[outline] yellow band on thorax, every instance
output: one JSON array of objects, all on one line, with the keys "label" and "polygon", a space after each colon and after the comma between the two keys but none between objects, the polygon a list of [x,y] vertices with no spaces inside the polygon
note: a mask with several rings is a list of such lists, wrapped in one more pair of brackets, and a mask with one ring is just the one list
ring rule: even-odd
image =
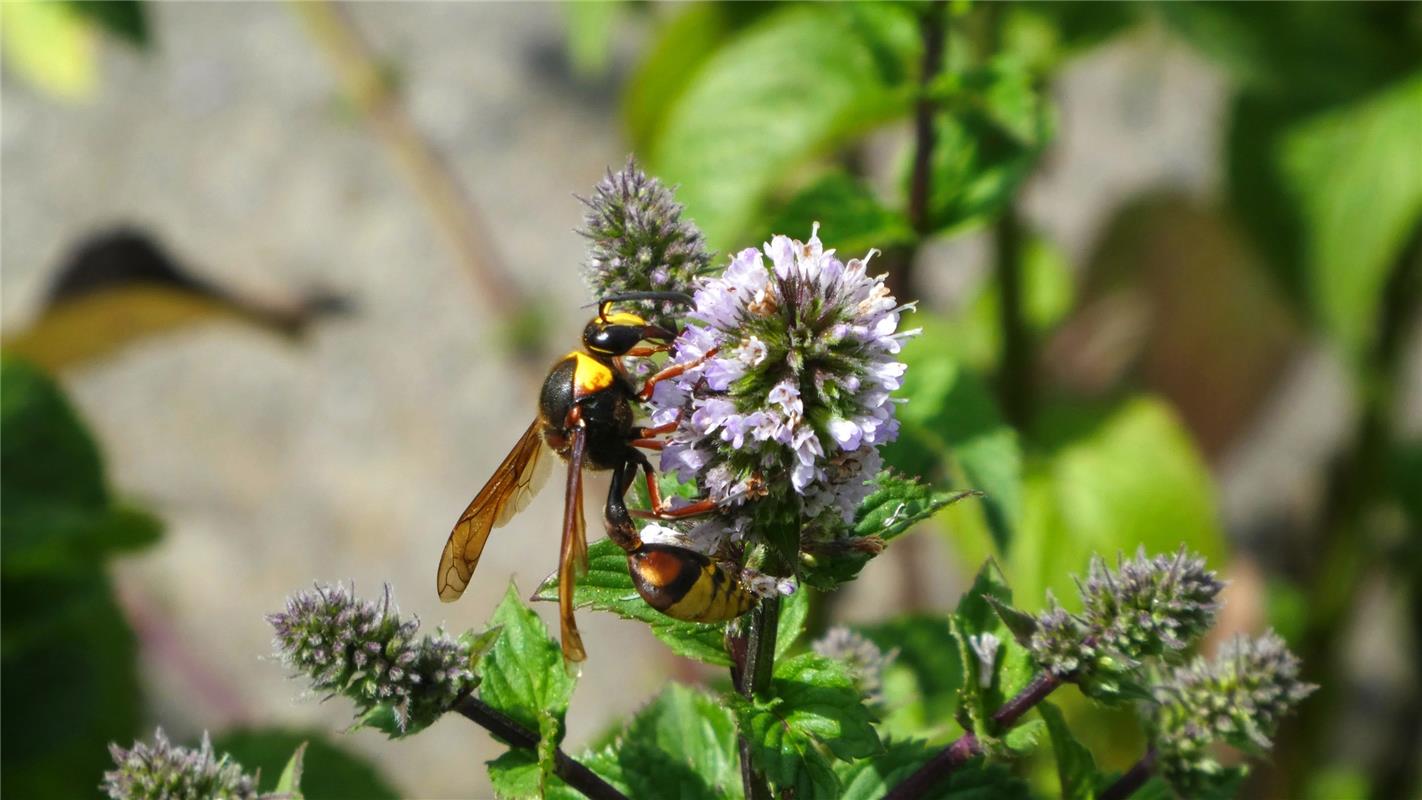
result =
[{"label": "yellow band on thorax", "polygon": [[585,396],[610,387],[614,381],[613,371],[605,364],[583,352],[575,351],[568,355],[576,360],[573,379],[576,395]]}]

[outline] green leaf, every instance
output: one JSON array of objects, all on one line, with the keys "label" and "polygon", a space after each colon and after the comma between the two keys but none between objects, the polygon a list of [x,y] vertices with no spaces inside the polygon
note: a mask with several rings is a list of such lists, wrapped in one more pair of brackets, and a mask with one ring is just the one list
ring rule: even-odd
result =
[{"label": "green leaf", "polygon": [[[989,560],[980,570],[968,592],[964,594],[952,619],[952,627],[963,669],[964,680],[960,697],[962,701],[960,712],[970,723],[983,746],[990,752],[998,745],[1000,733],[991,730],[990,715],[1031,682],[1034,671],[1028,652],[1016,639],[998,614],[989,598],[999,604],[1010,605],[1011,595],[996,564]],[[1025,743],[1020,738],[1005,745],[1012,751],[1022,747]]]},{"label": "green leaf", "polygon": [[[910,775],[937,752],[921,741],[886,741],[884,754],[850,763],[838,763],[834,768],[842,784],[841,800],[877,800]],[[952,772],[948,778],[922,796],[922,800],[1027,800],[1032,796],[1024,782],[1017,778],[1005,766],[986,763],[982,758],[970,761]]]},{"label": "green leaf", "polygon": [[678,684],[671,684],[654,700],[639,712],[619,739],[618,758],[621,774],[633,797],[725,798],[741,796],[742,791],[735,720],[726,705],[706,693]]},{"label": "green leaf", "polygon": [[804,631],[810,604],[810,592],[801,586],[794,594],[781,599],[777,628],[777,635],[774,658],[779,659],[792,647]]},{"label": "green leaf", "polygon": [[[492,647],[479,663],[480,684],[479,695],[486,703],[538,734],[540,738],[537,756],[542,778],[552,774],[553,753],[563,734],[563,721],[576,680],[569,666],[564,663],[560,644],[550,637],[541,619],[522,602],[513,583],[495,612],[490,624],[503,627]],[[491,778],[495,770],[491,763]]]},{"label": "green leaf", "polygon": [[1018,643],[1026,646],[1032,635],[1038,627],[1036,618],[1005,603],[990,595],[984,598],[994,610]]},{"label": "green leaf", "polygon": [[1046,725],[1051,740],[1059,778],[1062,800],[1094,800],[1096,796],[1095,788],[1098,778],[1095,762],[1089,750],[1077,740],[1068,727],[1061,711],[1048,702],[1041,702],[1036,707]]},{"label": "green leaf", "polygon": [[[0,543],[3,579],[0,583],[0,706],[4,706],[0,778],[0,795],[8,797],[74,797],[92,794],[97,776],[112,765],[105,748],[111,742],[129,743],[138,732],[143,692],[138,680],[135,637],[114,599],[104,564],[109,553],[155,539],[158,523],[139,511],[114,505],[107,490],[97,447],[56,383],[33,366],[8,356],[0,360]],[[8,24],[13,3],[2,8]]]},{"label": "green leaf", "polygon": [[653,149],[666,117],[706,61],[739,30],[763,16],[774,7],[770,4],[752,3],[720,4],[715,2],[679,5],[668,21],[660,26],[646,56],[628,80],[622,98],[622,117],[634,150],[643,154]]},{"label": "green leaf", "polygon": [[607,71],[615,25],[623,8],[621,3],[610,0],[600,2],[566,2],[562,4],[566,20],[567,46],[570,60],[575,70],[583,76],[598,76]]},{"label": "green leaf", "polygon": [[800,191],[773,216],[771,224],[759,231],[752,241],[768,241],[772,235],[782,233],[802,239],[808,235],[813,223],[821,223],[821,237],[845,259],[862,257],[872,248],[883,250],[915,241],[916,234],[902,213],[885,207],[867,186],[857,179],[841,171],[834,170]]},{"label": "green leaf", "polygon": [[945,492],[936,491],[913,478],[905,478],[886,471],[877,476],[873,481],[876,488],[860,505],[855,514],[854,533],[858,536],[877,536],[888,542],[907,531],[915,525],[932,517],[938,511],[960,500],[980,494],[974,491]]},{"label": "green leaf", "polygon": [[1406,8],[1341,5],[1335,8],[1300,3],[1275,7],[1227,3],[1190,3],[1186,4],[1152,4],[1145,7],[1159,16],[1169,29],[1221,64],[1249,90],[1333,103],[1377,85],[1418,64],[1417,34],[1407,27],[1411,19]]},{"label": "green leaf", "polygon": [[900,438],[885,449],[886,462],[907,474],[929,475],[951,466],[960,475],[951,482],[984,492],[981,511],[999,551],[1005,553],[1020,522],[1022,495],[1022,455],[1016,432],[1003,420],[985,383],[941,351],[935,321],[927,320],[925,335],[908,342],[900,355],[908,367],[899,395],[908,401],[897,410],[901,426]]},{"label": "green leaf", "polygon": [[1003,746],[1009,754],[1019,756],[1026,755],[1036,749],[1045,730],[1045,724],[1039,719],[1029,719],[1004,732],[1001,738]]},{"label": "green leaf", "polygon": [[150,32],[144,3],[139,0],[65,0],[65,5],[69,7],[79,16],[90,20],[108,33],[140,50],[147,49],[150,43]]},{"label": "green leaf", "polygon": [[[884,70],[884,51],[869,40],[869,34],[882,29],[856,24],[855,16],[832,7],[787,7],[772,12],[714,53],[697,70],[665,118],[665,128],[652,147],[650,163],[668,183],[681,184],[677,195],[712,247],[723,250],[741,242],[765,196],[782,176],[816,155],[908,108],[910,93],[898,70]],[[875,12],[912,24],[908,11],[890,8]]]},{"label": "green leaf", "polygon": [[98,84],[97,39],[90,21],[68,4],[51,2],[8,3],[0,4],[0,37],[4,38],[1,49],[6,65],[35,87],[64,100],[82,100],[92,96]]},{"label": "green leaf", "polygon": [[1404,247],[1422,220],[1422,150],[1422,74],[1409,79],[1360,102],[1328,112],[1296,127],[1283,140],[1280,167],[1286,189],[1296,197],[1303,216],[1310,299],[1325,326],[1355,360],[1359,360],[1372,348],[1387,279]]},{"label": "green leaf", "polygon": [[31,574],[86,573],[108,556],[147,547],[161,538],[162,524],[156,517],[139,509],[123,506],[97,510],[61,505],[39,505],[24,503],[21,508],[0,513],[5,525],[3,574],[8,578]]},{"label": "green leaf", "polygon": [[303,758],[309,742],[302,742],[296,749],[280,774],[278,781],[273,791],[279,795],[284,795],[293,800],[304,800],[300,785],[303,771]]},{"label": "green leaf", "polygon": [[808,557],[802,557],[801,576],[806,583],[827,592],[855,578],[865,565],[880,551],[882,544],[896,538],[917,524],[930,518],[938,511],[960,500],[979,494],[973,491],[946,492],[936,491],[914,479],[901,477],[887,470],[874,478],[875,489],[860,505],[856,512],[852,536],[814,545]]},{"label": "green leaf", "polygon": [[1002,49],[1014,55],[1035,73],[1048,76],[1068,58],[1101,43],[1136,21],[1140,15],[1137,5],[1125,3],[1062,2],[1014,5],[1004,9],[1001,26]]},{"label": "green leaf", "polygon": [[0,736],[5,742],[0,754],[0,796],[21,798],[92,797],[97,777],[114,766],[106,748],[110,742],[130,743],[140,732],[144,692],[138,678],[135,636],[113,599],[111,583],[99,563],[87,574],[39,575],[0,580],[0,707]]},{"label": "green leaf", "polygon": [[1132,553],[1141,545],[1149,552],[1171,552],[1184,545],[1212,563],[1221,563],[1225,554],[1209,470],[1176,416],[1159,399],[1135,398],[1104,414],[1092,414],[1065,425],[1051,419],[1056,411],[1045,412],[1041,433],[1054,451],[1028,473],[1022,526],[1010,559],[1004,562],[1022,610],[1035,611],[1045,607],[1045,593],[1050,588],[1068,610],[1079,610],[1072,574],[1085,574],[1091,556],[1098,553],[1110,560],[1118,552]]},{"label": "green leaf", "polygon": [[96,445],[56,382],[30,363],[7,356],[0,360],[0,421],[5,435],[0,440],[0,482],[5,500],[0,513],[21,514],[33,507],[59,506],[87,510],[100,509],[109,503],[100,456]]},{"label": "green leaf", "polygon": [[945,108],[935,119],[936,140],[930,167],[932,179],[929,200],[929,219],[934,231],[952,232],[980,224],[1002,211],[1031,172],[1052,135],[1053,121],[1050,106],[1035,85],[1035,77],[1020,60],[1001,56],[984,66],[942,76],[934,87],[947,96],[942,101]]},{"label": "green leaf", "polygon": [[845,665],[812,652],[776,663],[768,697],[748,701],[736,695],[731,697],[741,732],[750,740],[752,758],[766,773],[770,780],[782,789],[795,788],[798,797],[834,797],[839,783],[830,767],[830,758],[851,759],[874,755],[882,749],[870,715]]},{"label": "green leaf", "polygon": [[[539,763],[539,759],[532,750],[514,748],[507,751],[494,760],[487,762],[491,784],[497,797],[506,800],[543,797],[545,793],[545,774]],[[548,780],[548,785],[557,780],[555,776]]]}]

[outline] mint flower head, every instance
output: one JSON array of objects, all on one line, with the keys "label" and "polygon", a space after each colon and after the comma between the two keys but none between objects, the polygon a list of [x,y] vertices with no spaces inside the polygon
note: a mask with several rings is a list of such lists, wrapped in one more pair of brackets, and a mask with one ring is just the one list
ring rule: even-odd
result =
[{"label": "mint flower head", "polygon": [[105,773],[100,788],[113,800],[253,800],[258,797],[256,780],[243,772],[242,767],[225,756],[218,757],[214,752],[209,738],[205,732],[198,750],[172,745],[160,728],[156,731],[152,745],[139,740],[127,751],[115,744],[109,746],[117,769]]},{"label": "mint flower head", "polygon": [[1059,677],[1078,680],[1088,692],[1105,699],[1119,691],[1114,679],[1139,667],[1143,659],[1155,657],[1173,658],[1212,626],[1219,607],[1217,596],[1224,586],[1199,558],[1182,548],[1172,555],[1147,556],[1142,548],[1132,560],[1118,557],[1116,569],[1109,568],[1101,558],[1093,556],[1086,581],[1078,583],[1083,610],[1079,615],[1066,612],[1049,593],[1049,609],[1035,618],[1030,635],[1024,641],[1036,663]]},{"label": "mint flower head", "polygon": [[401,620],[387,584],[381,601],[360,600],[348,589],[336,583],[288,597],[286,611],[267,616],[275,631],[274,648],[284,663],[308,677],[314,689],[332,695],[340,694],[352,699],[362,712],[382,706],[390,709],[399,730],[414,730],[429,724],[473,684],[469,645],[437,630],[435,634],[416,637],[420,624],[417,618]]},{"label": "mint flower head", "polygon": [[[681,218],[683,207],[675,202],[672,191],[655,178],[648,177],[630,157],[627,165],[615,173],[609,170],[606,177],[596,186],[592,197],[584,201],[588,208],[581,233],[591,242],[583,272],[584,280],[594,298],[639,291],[691,291],[694,279],[707,271],[711,261],[700,230]],[[672,305],[639,300],[640,310],[660,323],[669,324],[682,310]]]},{"label": "mint flower head", "polygon": [[1197,796],[1226,771],[1212,756],[1209,745],[1217,740],[1253,752],[1267,751],[1280,719],[1290,712],[1317,687],[1298,680],[1299,662],[1275,633],[1271,632],[1257,638],[1236,637],[1223,645],[1213,662],[1198,658],[1187,666],[1177,667],[1153,692],[1155,700],[1150,726],[1162,773],[1175,790],[1184,796]]},{"label": "mint flower head", "polygon": [[690,365],[681,376],[658,384],[652,397],[653,423],[679,422],[662,454],[661,467],[686,481],[695,479],[708,496],[729,508],[743,507],[748,499],[767,494],[776,501],[799,503],[804,520],[824,515],[847,522],[871,488],[865,483],[881,469],[878,447],[894,439],[899,431],[890,394],[899,387],[906,366],[897,359],[902,339],[917,331],[899,332],[900,315],[909,307],[899,305],[885,287],[883,276],[869,276],[867,258],[843,261],[821,244],[817,225],[806,243],[777,235],[760,250],[750,248],[737,253],[722,276],[698,280],[691,320],[678,339],[672,363]]}]

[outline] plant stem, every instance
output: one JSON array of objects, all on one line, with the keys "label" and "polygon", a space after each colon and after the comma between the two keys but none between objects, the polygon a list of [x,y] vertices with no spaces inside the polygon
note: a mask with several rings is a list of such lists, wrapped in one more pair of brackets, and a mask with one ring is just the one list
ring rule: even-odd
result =
[{"label": "plant stem", "polygon": [[[748,700],[753,700],[755,695],[766,693],[772,676],[780,606],[779,596],[762,600],[751,613],[745,634],[744,661],[733,675],[737,680],[737,690]],[[742,731],[739,737],[742,777],[746,800],[769,800],[772,796],[768,781],[764,773],[753,765],[751,757],[751,743]]]},{"label": "plant stem", "polygon": [[928,96],[927,87],[942,68],[944,60],[946,1],[937,0],[928,6],[921,21],[921,32],[924,48],[919,79],[920,95],[916,104],[914,123],[915,144],[908,207],[909,222],[920,236],[927,234],[931,227],[928,204],[931,185],[931,170],[932,152],[937,140],[933,116],[937,104]]},{"label": "plant stem", "polygon": [[1142,787],[1154,773],[1156,757],[1156,750],[1152,747],[1147,750],[1143,757],[1139,760],[1125,773],[1108,787],[1098,796],[1098,800],[1124,800]]},{"label": "plant stem", "polygon": [[431,142],[424,137],[405,110],[378,60],[343,9],[326,1],[296,2],[292,7],[303,18],[314,39],[331,61],[347,96],[405,172],[407,179],[427,206],[491,313],[512,319],[528,307],[527,299],[503,269],[480,213]]},{"label": "plant stem", "polygon": [[[515,747],[536,750],[541,738],[517,722],[470,694],[466,694],[454,703],[452,710],[471,720],[502,740]],[[593,800],[629,800],[626,796],[587,767],[566,754],[560,747],[554,753],[556,774],[568,784]]]},{"label": "plant stem", "polygon": [[1015,203],[1008,203],[994,226],[996,256],[995,275],[999,292],[999,320],[1002,343],[1002,360],[999,383],[1000,403],[1008,420],[1020,431],[1025,431],[1031,422],[1034,375],[1034,360],[1030,333],[1025,319],[1020,217]]},{"label": "plant stem", "polygon": [[[972,731],[965,733],[898,784],[884,796],[884,800],[908,800],[926,795],[936,786],[951,775],[953,771],[974,757],[983,754],[982,745]],[[999,731],[1009,728],[1028,711],[1062,684],[1062,679],[1050,672],[1040,673],[1025,687],[1000,707],[991,717],[992,726]]]},{"label": "plant stem", "polygon": [[[912,161],[906,213],[909,224],[921,239],[932,232],[929,204],[932,182],[932,155],[937,140],[933,117],[938,105],[928,96],[928,86],[944,64],[946,36],[946,0],[936,0],[927,6],[920,20],[920,36],[924,47],[918,80],[919,96],[916,102],[913,124],[914,135]],[[882,259],[888,273],[887,284],[893,296],[904,298],[912,295],[912,274],[919,244],[914,244],[887,248]]]}]

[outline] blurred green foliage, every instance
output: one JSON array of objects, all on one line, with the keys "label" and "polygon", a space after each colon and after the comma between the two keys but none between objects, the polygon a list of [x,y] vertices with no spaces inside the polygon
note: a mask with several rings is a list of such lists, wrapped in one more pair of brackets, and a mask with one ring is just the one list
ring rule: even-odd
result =
[{"label": "blurred green foliage", "polygon": [[263,785],[272,785],[294,753],[304,742],[300,787],[305,800],[396,800],[401,796],[368,761],[329,741],[325,732],[266,728],[239,728],[223,732],[213,740],[213,749],[219,753],[227,753],[248,772],[261,772]]},{"label": "blurred green foliage", "polygon": [[[7,354],[0,361],[0,612],[0,701],[3,705],[3,796],[36,798],[93,796],[105,771],[113,766],[107,750],[110,743],[126,745],[147,728],[143,692],[139,683],[135,634],[116,601],[106,565],[111,558],[155,544],[163,527],[156,518],[113,497],[99,449],[58,384],[36,366]],[[235,731],[219,738],[217,751],[229,750],[249,771],[260,767],[274,781],[300,742],[308,739],[306,794],[310,798],[393,798],[398,796],[369,764],[315,736],[283,731]]]},{"label": "blurred green foliage", "polygon": [[3,795],[15,797],[72,797],[92,795],[108,763],[108,742],[130,740],[140,726],[142,701],[135,663],[136,647],[133,633],[115,602],[104,564],[113,554],[149,544],[158,539],[160,524],[150,516],[118,504],[110,493],[97,447],[57,385],[37,368],[7,356],[0,363],[0,557],[0,612],[4,629],[0,639],[0,690],[3,694]]}]

